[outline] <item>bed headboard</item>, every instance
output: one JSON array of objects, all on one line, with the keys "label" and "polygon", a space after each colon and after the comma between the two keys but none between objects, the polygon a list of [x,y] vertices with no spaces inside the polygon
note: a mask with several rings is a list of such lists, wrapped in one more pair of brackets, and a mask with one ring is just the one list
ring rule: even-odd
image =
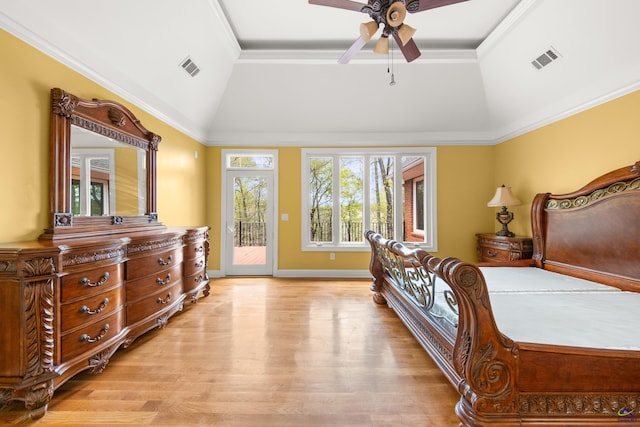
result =
[{"label": "bed headboard", "polygon": [[569,194],[555,195],[548,193],[537,194],[532,203],[532,227],[534,251],[533,257],[538,267],[615,286],[625,290],[640,292],[640,161],[632,165],[612,171],[592,181],[581,189]]}]

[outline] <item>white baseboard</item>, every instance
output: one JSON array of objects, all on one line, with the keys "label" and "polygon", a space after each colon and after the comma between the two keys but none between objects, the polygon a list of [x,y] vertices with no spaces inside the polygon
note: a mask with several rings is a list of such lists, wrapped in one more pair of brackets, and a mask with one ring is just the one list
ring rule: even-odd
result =
[{"label": "white baseboard", "polygon": [[[273,277],[305,278],[346,278],[344,279],[360,278],[371,279],[371,273],[367,270],[278,270],[273,272]],[[222,270],[208,270],[207,272],[210,278],[219,278],[224,277]]]}]

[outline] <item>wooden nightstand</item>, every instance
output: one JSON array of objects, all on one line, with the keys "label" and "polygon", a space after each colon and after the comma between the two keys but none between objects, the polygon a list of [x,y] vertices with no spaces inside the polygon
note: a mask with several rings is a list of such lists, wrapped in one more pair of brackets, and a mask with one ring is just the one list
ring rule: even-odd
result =
[{"label": "wooden nightstand", "polygon": [[475,235],[477,236],[477,250],[479,262],[501,262],[532,258],[533,249],[532,244],[532,239],[527,237],[508,237],[498,236],[494,233],[480,233]]}]

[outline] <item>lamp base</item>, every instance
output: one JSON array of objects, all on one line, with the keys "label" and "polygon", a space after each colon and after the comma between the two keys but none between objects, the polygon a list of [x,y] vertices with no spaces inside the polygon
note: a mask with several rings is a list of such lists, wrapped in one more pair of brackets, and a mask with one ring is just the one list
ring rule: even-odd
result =
[{"label": "lamp base", "polygon": [[495,233],[497,236],[508,237],[515,237],[515,233],[509,231],[506,225],[507,224],[504,224],[502,229]]},{"label": "lamp base", "polygon": [[508,228],[508,224],[513,220],[514,216],[512,212],[508,212],[506,206],[503,206],[501,211],[496,214],[496,218],[498,222],[502,225],[502,229],[495,233],[497,236],[510,237],[515,237],[515,233],[511,232]]}]

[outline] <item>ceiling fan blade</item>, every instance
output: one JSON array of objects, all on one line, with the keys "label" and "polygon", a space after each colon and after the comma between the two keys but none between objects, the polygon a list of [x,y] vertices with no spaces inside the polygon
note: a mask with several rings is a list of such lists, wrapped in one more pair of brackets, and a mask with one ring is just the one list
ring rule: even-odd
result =
[{"label": "ceiling fan blade", "polygon": [[433,9],[450,5],[467,1],[469,0],[408,0],[406,6],[406,8],[409,13],[414,13],[431,9]]},{"label": "ceiling fan blade", "polygon": [[345,53],[339,58],[338,63],[343,64],[347,64],[352,58],[354,56],[365,46],[366,42],[362,37],[359,37]]},{"label": "ceiling fan blade", "polygon": [[360,3],[348,0],[309,0],[309,4],[319,5],[337,8],[356,11],[361,12],[367,4]]},{"label": "ceiling fan blade", "polygon": [[407,62],[411,62],[419,57],[421,53],[413,39],[413,38],[409,39],[407,43],[403,45],[401,40],[397,32],[394,32],[393,35],[397,45],[403,54]]}]

